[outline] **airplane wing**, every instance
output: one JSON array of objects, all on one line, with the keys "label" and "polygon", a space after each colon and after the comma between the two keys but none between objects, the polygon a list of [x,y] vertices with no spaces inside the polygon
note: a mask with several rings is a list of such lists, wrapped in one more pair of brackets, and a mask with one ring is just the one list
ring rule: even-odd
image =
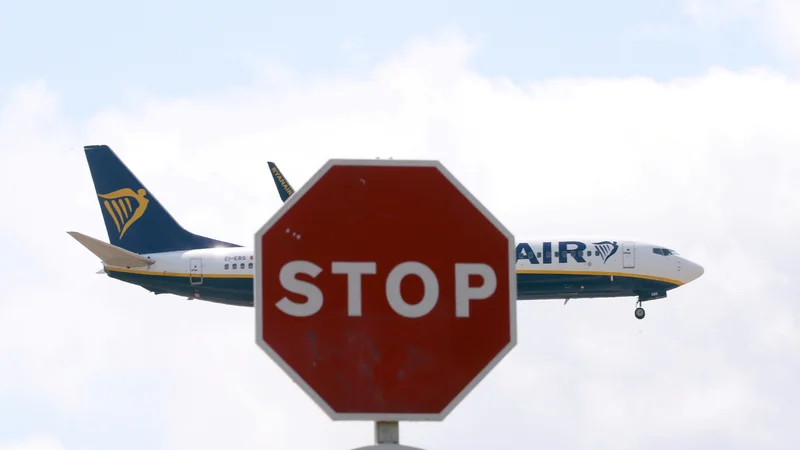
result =
[{"label": "airplane wing", "polygon": [[294,189],[292,187],[283,175],[274,162],[268,161],[268,165],[272,176],[279,194],[283,202],[286,202],[290,196],[294,193]]},{"label": "airplane wing", "polygon": [[107,265],[132,268],[133,267],[145,267],[153,264],[154,261],[137,254],[77,232],[71,231],[67,233],[75,239],[100,259],[103,263]]}]

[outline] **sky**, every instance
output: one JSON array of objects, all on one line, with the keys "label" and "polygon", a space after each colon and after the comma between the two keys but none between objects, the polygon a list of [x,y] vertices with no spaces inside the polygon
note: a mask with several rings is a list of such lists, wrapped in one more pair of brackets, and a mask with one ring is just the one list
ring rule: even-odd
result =
[{"label": "sky", "polygon": [[633,238],[670,247],[705,267],[704,277],[646,305],[647,318],[635,320],[633,298],[518,303],[518,345],[444,422],[401,424],[401,442],[427,449],[540,448],[583,449],[796,449],[800,444],[797,379],[800,375],[800,309],[791,284],[798,272],[800,209],[800,126],[800,5],[790,0],[673,0],[586,2],[406,2],[397,6],[371,2],[229,2],[144,2],[128,8],[99,2],[18,2],[2,6],[0,25],[0,187],[2,194],[0,281],[0,450],[349,449],[372,443],[371,423],[333,422],[253,343],[253,310],[159,296],[93,273],[101,268],[96,258],[66,234],[70,229],[107,240],[82,147],[91,144],[109,144],[182,225],[196,233],[249,246],[257,229],[281,206],[265,162],[274,160],[297,189],[329,158],[438,158],[520,239],[585,234]]}]

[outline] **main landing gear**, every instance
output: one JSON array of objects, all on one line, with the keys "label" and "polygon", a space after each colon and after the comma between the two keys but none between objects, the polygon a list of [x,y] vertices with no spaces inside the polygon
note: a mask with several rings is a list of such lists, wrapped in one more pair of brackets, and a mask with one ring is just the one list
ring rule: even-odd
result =
[{"label": "main landing gear", "polygon": [[[635,310],[635,317],[640,320],[644,318],[645,316],[645,310],[640,306],[638,306]],[[639,305],[641,305],[641,302],[639,302]]]}]

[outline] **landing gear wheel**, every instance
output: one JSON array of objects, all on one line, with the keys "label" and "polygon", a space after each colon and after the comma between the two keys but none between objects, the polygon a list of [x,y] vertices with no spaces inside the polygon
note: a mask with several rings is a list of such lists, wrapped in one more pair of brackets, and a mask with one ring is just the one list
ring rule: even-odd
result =
[{"label": "landing gear wheel", "polygon": [[637,307],[635,310],[635,317],[640,320],[644,318],[645,316],[645,310],[641,307]]}]

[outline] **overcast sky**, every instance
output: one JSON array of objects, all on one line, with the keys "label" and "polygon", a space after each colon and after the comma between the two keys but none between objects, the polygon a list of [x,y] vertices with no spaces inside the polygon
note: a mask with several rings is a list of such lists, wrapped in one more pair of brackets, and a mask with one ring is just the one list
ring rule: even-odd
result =
[{"label": "overcast sky", "polygon": [[670,247],[706,267],[704,277],[646,306],[646,320],[634,319],[634,298],[519,303],[517,347],[443,423],[401,425],[401,441],[428,449],[797,449],[800,445],[797,381],[800,377],[797,281],[800,219],[800,5],[793,0],[616,0],[609,2],[474,2],[412,1],[384,7],[383,2],[247,2],[139,2],[124,8],[97,1],[58,2],[34,1],[6,3],[0,11],[0,246],[0,450],[91,450],[348,449],[372,443],[371,423],[333,423],[254,343],[253,310],[159,296],[97,274],[99,261],[65,233],[71,229],[108,240],[81,146],[109,144],[186,228],[215,238],[251,245],[254,233],[281,204],[266,165],[275,160],[296,189],[330,157],[440,158],[520,239],[577,234],[635,238]]}]

